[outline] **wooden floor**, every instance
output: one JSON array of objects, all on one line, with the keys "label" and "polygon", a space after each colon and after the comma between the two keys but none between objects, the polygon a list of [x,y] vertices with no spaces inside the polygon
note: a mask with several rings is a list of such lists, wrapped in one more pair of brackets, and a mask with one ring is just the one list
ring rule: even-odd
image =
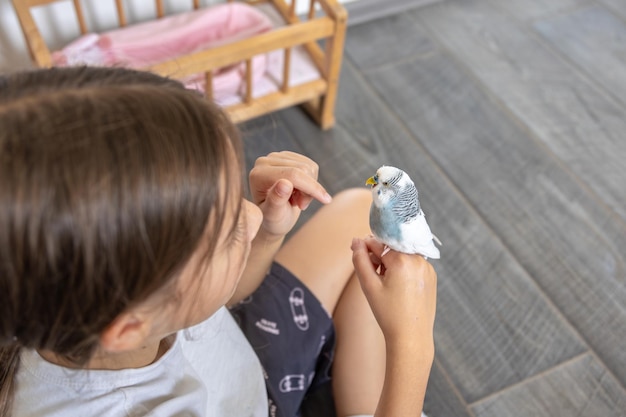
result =
[{"label": "wooden floor", "polygon": [[332,192],[362,185],[382,163],[404,168],[415,181],[431,227],[444,243],[441,260],[433,262],[439,277],[435,359],[424,407],[430,417],[584,416],[591,417],[626,417],[626,0],[445,0],[439,3],[349,28],[335,128],[322,133],[297,107],[244,124],[248,162],[270,151],[287,149],[304,153],[319,162],[321,182]]}]

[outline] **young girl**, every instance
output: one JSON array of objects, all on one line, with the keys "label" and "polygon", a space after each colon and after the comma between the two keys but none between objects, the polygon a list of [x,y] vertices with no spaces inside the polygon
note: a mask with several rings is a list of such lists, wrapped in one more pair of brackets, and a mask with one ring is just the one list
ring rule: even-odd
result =
[{"label": "young girl", "polygon": [[[432,335],[436,300],[436,273],[422,257],[391,252],[380,259],[381,245],[370,239],[351,238],[368,235],[367,219],[371,198],[368,190],[346,190],[332,199],[317,181],[317,166],[305,156],[282,151],[258,159],[249,176],[251,201],[244,199],[241,143],[236,130],[220,110],[178,83],[151,74],[120,69],[70,68],[33,71],[0,77],[0,416],[297,416],[307,393],[328,381],[331,365],[334,400],[338,416],[360,415],[395,416],[419,415],[434,352]],[[284,238],[313,198],[325,204],[286,244]]]}]

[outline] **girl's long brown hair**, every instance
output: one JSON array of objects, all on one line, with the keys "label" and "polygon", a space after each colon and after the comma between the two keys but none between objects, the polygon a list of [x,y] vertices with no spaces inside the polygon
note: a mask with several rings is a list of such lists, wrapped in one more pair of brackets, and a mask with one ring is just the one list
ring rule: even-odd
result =
[{"label": "girl's long brown hair", "polygon": [[[232,197],[218,186],[225,175],[241,175],[241,150],[237,132],[222,111],[176,82],[146,73],[120,69],[91,68],[42,69],[0,78],[0,416],[11,414],[15,380],[21,348],[50,350],[78,364],[85,363],[98,345],[98,336],[121,312],[168,284],[189,258],[207,229],[217,236]],[[218,239],[211,239],[206,256],[210,259]],[[231,157],[233,145],[238,158]],[[240,191],[239,187],[232,187],[231,193]]]}]

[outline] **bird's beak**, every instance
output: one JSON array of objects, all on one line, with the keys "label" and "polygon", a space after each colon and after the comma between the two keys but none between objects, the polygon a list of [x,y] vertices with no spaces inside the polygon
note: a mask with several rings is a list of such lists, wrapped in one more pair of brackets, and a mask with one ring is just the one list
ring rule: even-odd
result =
[{"label": "bird's beak", "polygon": [[366,185],[370,185],[373,186],[377,185],[377,182],[375,178],[373,177],[367,178]]}]

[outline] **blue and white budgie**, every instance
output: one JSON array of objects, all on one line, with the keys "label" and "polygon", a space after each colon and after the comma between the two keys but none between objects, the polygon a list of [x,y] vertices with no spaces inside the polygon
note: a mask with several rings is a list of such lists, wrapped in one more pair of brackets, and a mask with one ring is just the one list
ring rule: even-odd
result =
[{"label": "blue and white budgie", "polygon": [[418,199],[418,191],[410,177],[403,171],[397,168],[389,166],[382,166],[377,171],[375,175],[367,180],[366,185],[371,185],[373,200],[370,211],[370,228],[376,239],[387,246],[383,255],[390,249],[409,254],[420,254],[427,258],[440,259],[439,249],[435,246],[434,241],[441,245],[439,239],[432,234]]}]

